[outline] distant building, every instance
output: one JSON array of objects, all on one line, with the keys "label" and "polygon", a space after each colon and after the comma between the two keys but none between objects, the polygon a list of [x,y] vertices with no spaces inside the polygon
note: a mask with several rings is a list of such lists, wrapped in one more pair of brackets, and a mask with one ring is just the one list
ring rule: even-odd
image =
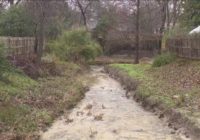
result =
[{"label": "distant building", "polygon": [[197,27],[189,32],[189,34],[199,34],[200,32],[200,26]]}]

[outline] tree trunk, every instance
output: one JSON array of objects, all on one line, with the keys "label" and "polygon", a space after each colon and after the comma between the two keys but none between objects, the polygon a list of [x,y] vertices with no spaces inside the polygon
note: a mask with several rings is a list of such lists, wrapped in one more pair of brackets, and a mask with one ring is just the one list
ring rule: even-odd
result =
[{"label": "tree trunk", "polygon": [[166,16],[167,16],[166,13],[168,4],[168,0],[166,0],[162,2],[161,9],[161,26],[159,32],[160,36],[159,47],[158,53],[161,54],[162,46],[162,44],[163,34],[165,30]]},{"label": "tree trunk", "polygon": [[167,25],[167,31],[169,31],[170,27],[171,20],[170,19],[169,7],[167,3],[166,7],[166,11]]},{"label": "tree trunk", "polygon": [[44,10],[46,2],[44,0],[42,3],[42,1],[38,3],[40,7],[40,14],[38,26],[37,35],[37,42],[38,40],[37,46],[38,44],[37,49],[37,62],[40,63],[42,55],[43,55],[44,45],[44,40],[45,32],[44,28],[45,24],[45,14]]},{"label": "tree trunk", "polygon": [[173,16],[172,20],[173,18],[172,27],[176,26],[175,25],[177,20],[177,0],[173,0]]},{"label": "tree trunk", "polygon": [[14,0],[9,0],[10,6],[14,5]]},{"label": "tree trunk", "polygon": [[38,48],[38,36],[39,35],[35,34],[35,39],[34,50],[34,54],[36,54],[37,56]]},{"label": "tree trunk", "polygon": [[82,5],[81,4],[79,0],[77,0],[77,2],[79,9],[80,9],[83,20],[83,23],[86,28],[87,28],[87,20],[85,12]]},{"label": "tree trunk", "polygon": [[135,41],[136,41],[135,45],[136,49],[135,52],[136,50],[135,57],[135,63],[138,64],[139,62],[139,48],[140,42],[139,44],[140,38],[139,34],[140,34],[139,26],[139,22],[140,18],[139,20],[140,14],[140,0],[137,0],[137,8],[136,23],[136,36]]},{"label": "tree trunk", "polygon": [[41,60],[42,54],[43,56],[44,42],[44,19],[42,19],[39,25],[38,36],[37,35],[38,39],[37,37],[38,44],[37,51],[37,62],[40,62]]}]

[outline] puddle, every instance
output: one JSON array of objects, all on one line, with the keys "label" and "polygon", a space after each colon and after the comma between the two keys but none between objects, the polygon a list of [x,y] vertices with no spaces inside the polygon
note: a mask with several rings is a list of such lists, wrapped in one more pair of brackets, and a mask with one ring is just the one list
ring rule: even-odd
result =
[{"label": "puddle", "polygon": [[125,98],[125,92],[119,83],[115,80],[109,77],[108,75],[101,72],[103,69],[100,67],[93,67],[92,75],[97,77],[97,82],[91,87],[89,92],[87,92],[85,97],[79,105],[75,108],[72,111],[68,118],[57,120],[48,131],[42,134],[41,139],[44,140],[186,140],[183,136],[179,134],[174,134],[174,131],[172,129],[168,128],[166,123],[162,121],[156,116],[152,113],[146,111],[135,102],[133,100]]}]

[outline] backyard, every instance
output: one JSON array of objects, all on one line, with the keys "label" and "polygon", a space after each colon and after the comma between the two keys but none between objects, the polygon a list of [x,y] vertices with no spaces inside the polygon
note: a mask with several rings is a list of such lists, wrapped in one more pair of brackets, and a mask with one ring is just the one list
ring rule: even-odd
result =
[{"label": "backyard", "polygon": [[137,140],[199,140],[200,136],[200,16],[200,0],[194,0],[0,0],[0,140]]}]

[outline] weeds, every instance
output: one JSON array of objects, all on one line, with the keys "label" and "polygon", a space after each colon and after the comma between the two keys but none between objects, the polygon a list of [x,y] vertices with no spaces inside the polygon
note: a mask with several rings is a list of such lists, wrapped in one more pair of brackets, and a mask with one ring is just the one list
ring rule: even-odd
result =
[{"label": "weeds", "polygon": [[59,115],[65,111],[63,110],[73,107],[78,101],[84,97],[84,93],[86,89],[82,82],[78,77],[79,74],[83,73],[79,66],[75,64],[71,63],[56,61],[56,67],[62,68],[62,75],[51,75],[40,77],[36,80],[34,80],[25,75],[20,71],[13,71],[8,73],[7,78],[10,82],[9,84],[2,81],[0,81],[0,127],[0,139],[4,137],[7,133],[11,133],[14,136],[22,136],[24,137],[32,135],[39,130],[43,130],[52,123],[55,118]]},{"label": "weeds", "polygon": [[175,61],[176,57],[174,54],[169,53],[166,53],[162,54],[156,57],[153,63],[153,67],[159,67],[170,63],[174,61]]}]

